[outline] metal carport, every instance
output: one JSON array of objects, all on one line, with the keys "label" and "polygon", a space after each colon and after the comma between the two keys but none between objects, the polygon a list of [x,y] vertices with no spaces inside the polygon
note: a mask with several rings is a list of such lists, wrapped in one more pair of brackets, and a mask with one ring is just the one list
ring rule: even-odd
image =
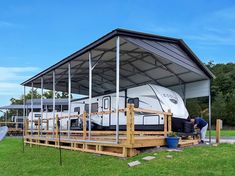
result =
[{"label": "metal carport", "polygon": [[[52,66],[26,81],[21,84],[24,86],[29,86],[37,88],[45,89],[53,90],[54,99],[55,101],[55,91],[69,92],[69,115],[71,104],[71,93],[86,95],[90,98],[107,93],[116,92],[117,99],[116,104],[116,109],[118,109],[119,94],[119,90],[124,90],[128,88],[145,84],[150,83],[156,84],[170,88],[178,92],[186,102],[186,98],[192,98],[205,96],[209,96],[209,129],[211,129],[211,106],[210,81],[215,77],[207,68],[181,39],[172,38],[155,35],[120,29],[116,29],[85,47],[69,56]],[[116,129],[116,141],[118,141],[118,134],[119,128],[117,124]],[[43,98],[40,103],[43,104]],[[118,112],[116,112],[116,117],[118,116]],[[52,106],[55,107],[55,102]],[[90,132],[89,137],[90,140]]]}]

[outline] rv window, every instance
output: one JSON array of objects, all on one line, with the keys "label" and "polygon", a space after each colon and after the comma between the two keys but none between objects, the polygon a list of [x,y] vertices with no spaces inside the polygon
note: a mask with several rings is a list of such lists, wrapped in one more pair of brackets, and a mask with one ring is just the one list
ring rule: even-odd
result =
[{"label": "rv window", "polygon": [[134,104],[134,106],[135,108],[139,108],[139,98],[129,98],[128,101],[129,104]]},{"label": "rv window", "polygon": [[91,106],[91,112],[93,113],[94,112],[98,112],[98,103],[92,103]]},{"label": "rv window", "polygon": [[[92,103],[91,106],[91,113],[98,112],[98,103]],[[89,110],[89,104],[85,104],[85,110],[88,114]]]},{"label": "rv window", "polygon": [[80,113],[80,107],[75,107],[74,110],[74,112],[78,112],[79,115]]},{"label": "rv window", "polygon": [[49,105],[47,107],[47,111],[50,112],[54,111],[53,110],[53,106]]},{"label": "rv window", "polygon": [[109,109],[109,101],[108,100],[110,99],[106,98],[104,100],[104,109]]}]

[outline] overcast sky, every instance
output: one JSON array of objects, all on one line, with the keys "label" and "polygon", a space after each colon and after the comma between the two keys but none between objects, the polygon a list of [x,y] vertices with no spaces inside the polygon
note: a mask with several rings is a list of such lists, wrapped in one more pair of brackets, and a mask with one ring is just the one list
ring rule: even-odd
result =
[{"label": "overcast sky", "polygon": [[207,62],[213,60],[217,63],[235,62],[235,1],[222,0],[179,0],[175,1],[171,0],[151,0],[127,0],[105,1],[99,0],[95,1],[63,0],[1,0],[0,5],[0,106],[8,104],[11,97],[18,97],[22,94],[23,90],[20,83],[62,59],[66,56],[85,46],[105,34],[116,28],[123,28],[184,39],[184,40],[203,62]]}]

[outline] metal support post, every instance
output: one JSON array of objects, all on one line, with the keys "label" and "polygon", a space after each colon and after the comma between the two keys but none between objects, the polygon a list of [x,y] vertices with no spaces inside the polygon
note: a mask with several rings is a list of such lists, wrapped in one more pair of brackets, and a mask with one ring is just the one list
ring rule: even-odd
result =
[{"label": "metal support post", "polygon": [[40,122],[39,129],[41,137],[42,135],[42,126],[43,112],[43,93],[44,83],[43,85],[44,81],[43,83],[43,77],[41,77],[41,113]]},{"label": "metal support post", "polygon": [[119,81],[120,67],[120,47],[119,49],[120,43],[120,39],[118,35],[116,42],[116,143],[118,143],[119,139],[119,82],[120,80]]},{"label": "metal support post", "polygon": [[31,84],[31,136],[33,136],[33,92],[34,90],[33,85],[33,81]]},{"label": "metal support post", "polygon": [[91,140],[91,106],[92,90],[92,55],[90,51],[88,55],[89,59],[89,122],[88,126],[89,124],[89,130],[88,128],[89,132],[88,135],[88,139]]},{"label": "metal support post", "polygon": [[69,62],[68,67],[68,138],[70,138],[70,129],[71,121],[70,123],[71,109],[71,65]]},{"label": "metal support post", "polygon": [[54,136],[55,130],[55,69],[53,72],[53,140],[54,138],[55,134]]}]

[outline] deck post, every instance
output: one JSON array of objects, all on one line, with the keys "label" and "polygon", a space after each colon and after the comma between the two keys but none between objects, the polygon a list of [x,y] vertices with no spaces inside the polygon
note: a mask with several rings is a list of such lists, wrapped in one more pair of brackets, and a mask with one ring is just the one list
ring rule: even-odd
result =
[{"label": "deck post", "polygon": [[86,113],[84,110],[83,117],[83,140],[86,140],[86,132],[87,134],[86,127]]},{"label": "deck post", "polygon": [[216,143],[220,143],[220,133],[221,125],[221,121],[222,120],[218,119],[216,121]]},{"label": "deck post", "polygon": [[127,144],[130,145],[134,144],[134,130],[135,132],[134,125],[134,104],[128,104],[127,107],[127,118],[126,116],[127,122],[127,128],[126,126],[127,134]]},{"label": "deck post", "polygon": [[[171,132],[172,130],[172,115],[170,115],[168,114],[167,116],[168,120],[167,118],[168,124],[168,132]],[[171,111],[169,108],[168,113],[171,113]]]},{"label": "deck post", "polygon": [[71,110],[71,63],[68,63],[68,138],[70,138],[70,124]]},{"label": "deck post", "polygon": [[164,137],[167,137],[167,115],[164,111]]},{"label": "deck post", "polygon": [[89,132],[88,135],[88,139],[91,140],[91,106],[92,90],[92,55],[90,51],[88,54],[89,59],[88,57],[89,61],[89,121],[88,128]]},{"label": "deck post", "polygon": [[25,121],[25,128],[24,126],[25,131],[25,135],[29,135],[28,134],[29,120],[27,118]]},{"label": "deck post", "polygon": [[53,137],[54,139],[55,127],[55,70],[53,70]]},{"label": "deck post", "polygon": [[59,126],[59,118],[57,113],[56,116],[56,142],[58,140],[58,136]]},{"label": "deck post", "polygon": [[33,136],[33,90],[34,92],[33,85],[33,81],[31,84],[31,136]]},{"label": "deck post", "polygon": [[119,81],[120,71],[120,40],[119,35],[116,40],[116,109],[115,107],[116,111],[116,143],[118,143],[119,139],[119,83],[120,79]]},{"label": "deck post", "polygon": [[211,143],[211,120],[212,122],[211,117],[211,93],[210,93],[208,98],[209,100],[209,106],[208,104],[209,108],[209,143]]}]

